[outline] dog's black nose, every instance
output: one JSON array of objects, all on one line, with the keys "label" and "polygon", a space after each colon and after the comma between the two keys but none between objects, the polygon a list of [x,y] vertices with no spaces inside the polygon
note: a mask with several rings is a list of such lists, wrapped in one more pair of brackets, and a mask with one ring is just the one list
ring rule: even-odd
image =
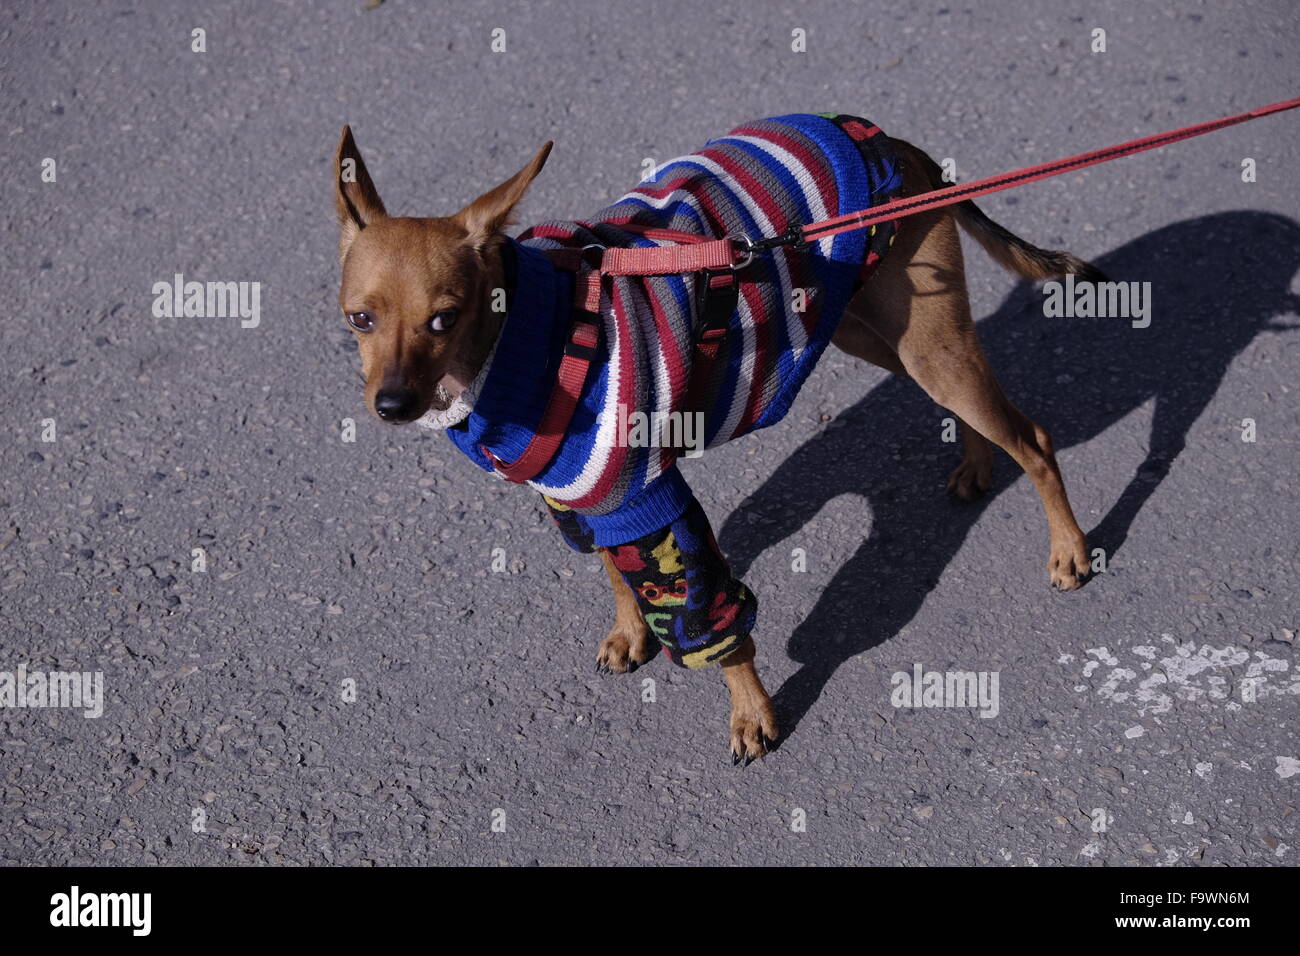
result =
[{"label": "dog's black nose", "polygon": [[416,393],[411,390],[400,389],[380,391],[376,396],[374,402],[375,411],[382,420],[393,422],[401,422],[406,421],[413,417],[417,399]]}]

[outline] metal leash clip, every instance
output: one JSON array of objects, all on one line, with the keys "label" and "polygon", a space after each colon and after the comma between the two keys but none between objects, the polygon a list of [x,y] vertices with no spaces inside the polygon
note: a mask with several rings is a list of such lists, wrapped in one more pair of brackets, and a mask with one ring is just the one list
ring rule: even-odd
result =
[{"label": "metal leash clip", "polygon": [[739,258],[730,265],[731,271],[737,271],[746,267],[752,262],[755,255],[755,242],[743,233],[732,233],[725,237],[735,245],[743,247]]},{"label": "metal leash clip", "polygon": [[743,247],[740,259],[731,266],[733,272],[749,265],[757,254],[782,246],[787,246],[794,250],[804,250],[809,244],[804,235],[802,225],[796,221],[791,221],[780,235],[755,241],[742,233],[730,233],[726,238],[735,244]]}]

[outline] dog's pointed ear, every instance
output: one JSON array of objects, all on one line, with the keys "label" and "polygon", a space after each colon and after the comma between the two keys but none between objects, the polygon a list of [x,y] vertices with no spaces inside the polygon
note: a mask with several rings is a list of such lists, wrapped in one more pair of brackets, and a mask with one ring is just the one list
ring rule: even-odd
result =
[{"label": "dog's pointed ear", "polygon": [[337,149],[335,167],[335,203],[340,226],[340,257],[344,256],[358,232],[378,219],[388,216],[354,140],[350,126],[344,125]]},{"label": "dog's pointed ear", "polygon": [[487,240],[501,232],[510,222],[510,215],[514,207],[523,196],[532,180],[540,173],[552,149],[553,141],[547,141],[539,150],[530,162],[514,176],[480,196],[452,217],[457,222],[469,233],[469,242],[480,248]]}]

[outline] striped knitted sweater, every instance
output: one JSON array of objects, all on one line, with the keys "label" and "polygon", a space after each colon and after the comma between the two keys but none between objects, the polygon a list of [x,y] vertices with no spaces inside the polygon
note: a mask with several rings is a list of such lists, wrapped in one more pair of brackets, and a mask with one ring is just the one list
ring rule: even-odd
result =
[{"label": "striped knitted sweater", "polygon": [[[540,223],[507,244],[507,314],[495,350],[471,388],[472,411],[448,436],[483,469],[495,472],[482,447],[511,462],[524,450],[538,425],[552,389],[572,313],[573,275],[553,268],[541,250],[598,243],[610,247],[639,247],[663,244],[619,229],[629,223],[674,229],[713,238],[741,232],[755,238],[780,234],[791,222],[806,223],[879,204],[893,197],[901,184],[901,168],[885,136],[868,122],[853,117],[824,114],[784,116],[743,125],[693,154],[670,161],[612,205],[581,221]],[[560,451],[529,484],[552,500],[585,515],[599,546],[623,545],[679,518],[693,497],[676,466],[677,449],[642,444],[629,448],[627,429],[631,412],[662,416],[687,412],[700,276],[606,277],[601,303],[602,332],[596,358]],[[781,248],[756,258],[741,274],[740,295],[702,405],[703,445],[709,448],[781,420],[833,334],[847,302],[893,241],[893,223],[820,240],[803,250]]]}]

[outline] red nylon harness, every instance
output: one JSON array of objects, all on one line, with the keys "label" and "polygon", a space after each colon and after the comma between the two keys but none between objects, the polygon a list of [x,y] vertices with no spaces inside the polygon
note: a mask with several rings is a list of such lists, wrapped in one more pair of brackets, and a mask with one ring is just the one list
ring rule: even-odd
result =
[{"label": "red nylon harness", "polygon": [[736,298],[736,272],[748,265],[756,254],[783,245],[802,246],[848,231],[903,218],[1186,139],[1271,114],[1300,107],[1300,96],[1233,116],[1133,140],[1126,143],[960,185],[954,185],[803,226],[792,223],[783,235],[756,240],[738,234],[715,240],[680,231],[629,224],[612,224],[621,230],[678,245],[628,249],[593,246],[545,251],[555,267],[575,272],[574,316],[555,385],[534,437],[514,462],[504,462],[483,445],[481,450],[508,481],[523,483],[538,475],[558,451],[575,410],[599,342],[600,300],[604,275],[662,275],[706,272],[708,281],[702,303],[702,331],[696,340],[687,400],[700,406]]},{"label": "red nylon harness", "polygon": [[480,448],[506,480],[522,483],[537,475],[556,454],[575,410],[599,341],[599,317],[601,286],[601,257],[596,254],[594,265],[586,260],[589,251],[599,251],[590,247],[582,250],[572,249],[556,250],[548,254],[554,266],[575,272],[574,314],[554,388],[537,429],[523,452],[512,462],[508,463],[500,459],[484,445]]},{"label": "red nylon harness", "polygon": [[603,276],[673,274],[703,271],[709,273],[708,291],[701,310],[705,317],[704,328],[696,343],[688,394],[699,402],[710,379],[725,330],[725,321],[734,309],[737,287],[731,243],[680,231],[627,223],[617,225],[620,230],[680,245],[637,249],[610,249],[599,246],[550,250],[544,252],[556,268],[575,272],[574,316],[553,390],[538,427],[526,448],[513,462],[505,462],[484,445],[480,448],[501,475],[512,482],[524,483],[539,473],[558,451],[579,400],[599,339],[600,298]]}]

